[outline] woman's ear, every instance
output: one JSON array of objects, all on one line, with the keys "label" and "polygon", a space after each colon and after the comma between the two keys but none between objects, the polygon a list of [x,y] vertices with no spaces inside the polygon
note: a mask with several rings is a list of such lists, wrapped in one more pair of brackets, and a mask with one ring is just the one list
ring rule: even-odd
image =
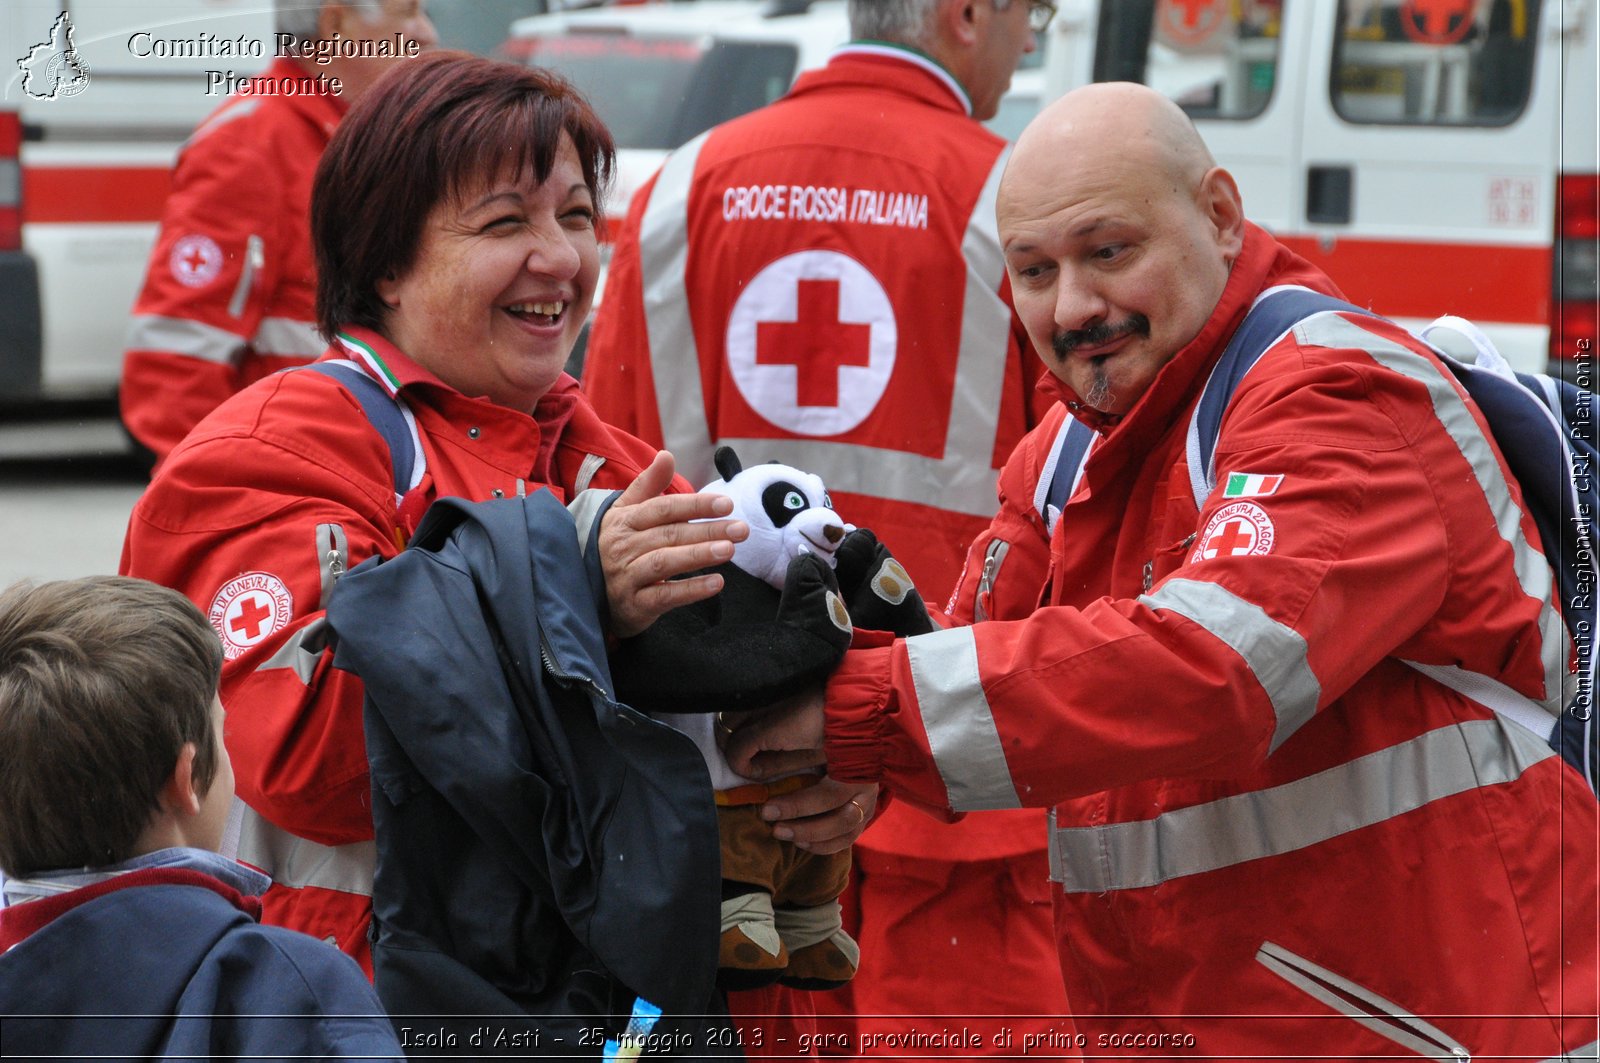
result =
[{"label": "woman's ear", "polygon": [[399,279],[394,273],[388,273],[377,281],[374,287],[381,301],[391,310],[397,309],[399,302]]}]

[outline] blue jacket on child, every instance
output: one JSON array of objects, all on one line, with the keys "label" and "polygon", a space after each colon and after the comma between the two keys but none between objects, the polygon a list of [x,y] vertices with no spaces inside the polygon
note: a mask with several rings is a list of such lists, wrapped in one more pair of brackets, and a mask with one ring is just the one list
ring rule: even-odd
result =
[{"label": "blue jacket on child", "polygon": [[6,883],[11,905],[0,911],[0,1019],[6,1058],[326,1058],[403,1059],[395,1034],[362,970],[340,951],[299,932],[259,925],[255,896],[267,883],[266,877],[200,850],[170,849],[109,869],[74,876],[88,884],[15,903],[35,880],[46,885],[68,873]]}]

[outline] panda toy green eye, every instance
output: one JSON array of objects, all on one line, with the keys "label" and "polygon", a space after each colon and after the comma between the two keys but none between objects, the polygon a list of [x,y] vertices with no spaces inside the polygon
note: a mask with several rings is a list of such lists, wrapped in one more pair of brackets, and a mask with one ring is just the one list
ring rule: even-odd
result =
[{"label": "panda toy green eye", "polygon": [[763,490],[761,498],[763,509],[774,527],[784,527],[798,514],[811,506],[809,500],[802,490],[793,483],[785,481],[774,481]]}]

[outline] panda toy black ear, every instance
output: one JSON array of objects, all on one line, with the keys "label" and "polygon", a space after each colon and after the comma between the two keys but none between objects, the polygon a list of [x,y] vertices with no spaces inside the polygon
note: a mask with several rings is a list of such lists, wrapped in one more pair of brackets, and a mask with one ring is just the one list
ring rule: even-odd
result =
[{"label": "panda toy black ear", "polygon": [[724,481],[730,481],[742,471],[742,464],[733,448],[726,446],[719,446],[714,453],[714,465]]}]

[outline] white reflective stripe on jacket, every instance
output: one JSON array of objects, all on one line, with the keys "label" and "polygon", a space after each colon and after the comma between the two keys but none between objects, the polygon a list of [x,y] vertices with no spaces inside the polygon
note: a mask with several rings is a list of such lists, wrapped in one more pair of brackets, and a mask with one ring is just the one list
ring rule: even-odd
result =
[{"label": "white reflective stripe on jacket", "polygon": [[233,332],[195,320],[155,315],[138,315],[131,320],[126,343],[128,349],[172,353],[223,365],[236,361],[248,347],[261,354],[312,359],[326,347],[317,334],[314,323],[290,318],[264,318],[249,341]]},{"label": "white reflective stripe on jacket", "polygon": [[370,840],[335,846],[328,846],[295,836],[273,824],[236,797],[230,811],[229,836],[224,845],[224,853],[270,876],[275,886],[297,889],[312,887],[368,897],[372,895],[376,858],[375,843]]}]

